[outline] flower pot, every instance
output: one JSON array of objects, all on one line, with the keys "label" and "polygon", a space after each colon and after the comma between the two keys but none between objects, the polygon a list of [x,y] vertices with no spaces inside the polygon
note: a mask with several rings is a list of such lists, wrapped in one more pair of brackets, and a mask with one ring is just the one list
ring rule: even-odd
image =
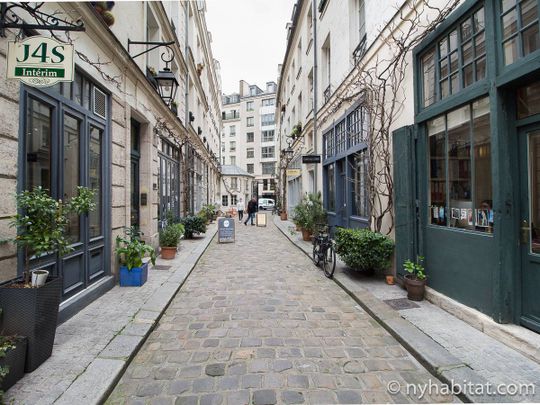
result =
[{"label": "flower pot", "polygon": [[389,285],[394,285],[394,276],[392,275],[386,275],[386,283]]},{"label": "flower pot", "polygon": [[58,317],[58,311],[62,290],[62,279],[58,277],[49,277],[44,286],[37,288],[19,288],[22,278],[7,281],[0,288],[0,306],[3,310],[2,327],[4,335],[13,335],[26,336],[28,340],[28,346],[25,364],[25,372],[32,372],[42,364],[52,353]]},{"label": "flower pot", "polygon": [[0,390],[5,391],[15,384],[18,380],[22,378],[24,374],[27,346],[27,338],[25,337],[18,336],[13,338],[15,347],[7,350],[4,357],[0,359],[0,367],[7,367],[9,370],[7,375],[5,375],[0,384]]},{"label": "flower pot", "polygon": [[311,231],[303,229],[302,230],[302,237],[303,241],[311,241]]},{"label": "flower pot", "polygon": [[280,214],[280,218],[282,221],[286,221],[288,219],[287,212],[283,212],[281,213]]},{"label": "flower pot", "polygon": [[426,280],[420,280],[413,278],[407,274],[405,277],[405,284],[407,291],[407,295],[408,299],[415,301],[421,301],[424,297]]},{"label": "flower pot", "polygon": [[33,287],[42,287],[45,283],[48,277],[49,273],[47,270],[36,270],[32,271],[32,279],[31,283]]},{"label": "flower pot", "polygon": [[135,286],[142,286],[147,281],[148,271],[148,261],[140,267],[135,267],[130,270],[125,266],[120,266],[120,287]]},{"label": "flower pot", "polygon": [[161,255],[162,259],[170,260],[175,258],[177,249],[177,247],[161,247]]},{"label": "flower pot", "polygon": [[300,232],[301,230],[301,226],[297,224],[296,227],[296,231]]}]

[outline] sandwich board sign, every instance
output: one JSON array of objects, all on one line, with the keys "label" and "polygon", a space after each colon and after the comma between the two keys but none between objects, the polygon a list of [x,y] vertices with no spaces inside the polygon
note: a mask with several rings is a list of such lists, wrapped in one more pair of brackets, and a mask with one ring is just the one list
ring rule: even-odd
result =
[{"label": "sandwich board sign", "polygon": [[12,41],[8,42],[7,79],[18,79],[31,86],[38,87],[48,87],[62,81],[72,82],[74,78],[74,46],[60,42],[52,38],[43,36],[33,36],[20,41]]},{"label": "sandwich board sign", "polygon": [[218,218],[218,243],[234,243],[235,239],[235,222],[233,218]]}]

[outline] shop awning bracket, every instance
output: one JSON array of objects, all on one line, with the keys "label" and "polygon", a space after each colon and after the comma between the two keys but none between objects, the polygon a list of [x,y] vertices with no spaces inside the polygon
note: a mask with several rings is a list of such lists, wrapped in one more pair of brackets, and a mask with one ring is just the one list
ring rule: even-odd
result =
[{"label": "shop awning bracket", "polygon": [[[5,38],[5,29],[8,28],[26,30],[70,31],[85,31],[85,27],[83,21],[79,20],[72,22],[60,18],[56,15],[46,13],[39,10],[46,2],[33,3],[36,5],[29,5],[32,3],[10,3],[2,2],[0,5],[0,36]],[[36,23],[27,23],[17,12],[26,16],[27,15],[34,19]]]}]

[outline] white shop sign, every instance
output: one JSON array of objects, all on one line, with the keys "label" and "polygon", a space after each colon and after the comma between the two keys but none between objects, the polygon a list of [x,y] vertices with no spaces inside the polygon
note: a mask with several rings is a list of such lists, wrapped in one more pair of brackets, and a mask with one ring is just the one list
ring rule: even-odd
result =
[{"label": "white shop sign", "polygon": [[48,37],[40,36],[33,36],[17,42],[10,41],[8,45],[8,52],[7,75],[7,79],[18,79],[31,86],[38,87],[44,87],[51,86],[59,82],[64,81],[71,82],[74,78],[74,46],[60,42]]}]

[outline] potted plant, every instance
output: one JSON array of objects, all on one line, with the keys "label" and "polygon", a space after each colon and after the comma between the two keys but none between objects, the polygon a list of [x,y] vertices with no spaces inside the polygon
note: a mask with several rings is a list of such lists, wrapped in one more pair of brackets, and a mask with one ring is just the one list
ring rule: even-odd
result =
[{"label": "potted plant", "polygon": [[3,403],[2,398],[2,393],[7,390],[23,377],[24,373],[27,347],[27,341],[26,337],[16,336],[0,336],[0,403]]},{"label": "potted plant", "polygon": [[[78,187],[78,194],[69,201],[54,200],[43,187],[37,187],[30,191],[24,191],[17,195],[18,214],[14,216],[11,226],[17,228],[19,235],[12,241],[24,252],[25,262],[23,276],[7,281],[0,286],[0,306],[3,310],[3,332],[8,335],[19,335],[28,337],[28,346],[25,371],[32,372],[51,355],[57,325],[58,311],[62,290],[62,281],[60,277],[49,274],[48,270],[39,268],[45,258],[49,258],[55,254],[62,256],[72,251],[65,227],[69,224],[69,214],[86,215],[95,208],[95,192],[85,187]],[[30,273],[31,263],[38,268]]]},{"label": "potted plant", "polygon": [[171,223],[159,232],[159,242],[161,250],[161,257],[167,260],[174,259],[176,254],[178,244],[183,236],[184,234],[184,226],[181,224],[175,224]]},{"label": "potted plant", "polygon": [[304,196],[302,202],[295,207],[295,216],[297,223],[301,228],[302,232],[302,237],[304,241],[310,241],[312,235],[318,224],[326,223],[326,214],[323,208],[321,196],[320,192],[318,193],[314,193]]},{"label": "potted plant", "polygon": [[117,236],[115,253],[119,255],[121,266],[120,265],[119,279],[121,287],[130,286],[141,286],[146,282],[148,274],[148,262],[143,262],[144,257],[149,253],[151,263],[155,266],[156,254],[155,249],[140,240],[140,233],[133,227],[125,229],[126,237]]},{"label": "potted plant", "polygon": [[404,263],[404,268],[407,273],[404,278],[405,282],[405,286],[407,290],[407,295],[408,299],[415,301],[419,301],[423,300],[425,292],[425,286],[427,278],[425,274],[425,270],[423,266],[424,257],[420,256],[419,255],[415,263],[410,260],[406,260]]},{"label": "potted plant", "polygon": [[185,217],[181,219],[181,223],[184,225],[184,236],[187,240],[193,238],[194,234],[205,233],[206,231],[206,226],[205,219],[200,216],[191,215]]},{"label": "potted plant", "polygon": [[373,274],[377,271],[383,271],[389,268],[391,264],[391,260],[394,248],[394,244],[393,240],[386,236],[368,229],[354,229],[338,228],[335,234],[336,252],[348,267],[354,270],[361,271],[369,274]]}]

